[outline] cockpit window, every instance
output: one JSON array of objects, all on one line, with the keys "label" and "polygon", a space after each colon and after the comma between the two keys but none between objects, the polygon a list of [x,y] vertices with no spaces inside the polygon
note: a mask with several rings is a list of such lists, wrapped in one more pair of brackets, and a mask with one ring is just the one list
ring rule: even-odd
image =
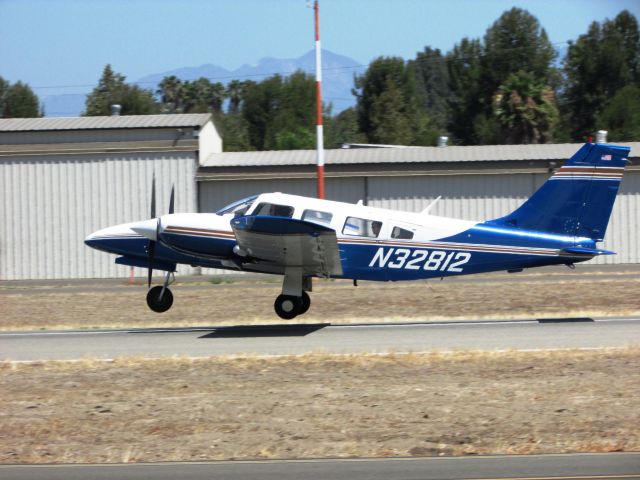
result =
[{"label": "cockpit window", "polygon": [[293,217],[294,208],[290,206],[267,203],[262,203],[258,205],[252,215],[261,216]]},{"label": "cockpit window", "polygon": [[233,214],[236,216],[240,216],[245,214],[254,202],[259,195],[255,195],[237,201],[232,203],[221,209],[216,212],[218,215]]}]

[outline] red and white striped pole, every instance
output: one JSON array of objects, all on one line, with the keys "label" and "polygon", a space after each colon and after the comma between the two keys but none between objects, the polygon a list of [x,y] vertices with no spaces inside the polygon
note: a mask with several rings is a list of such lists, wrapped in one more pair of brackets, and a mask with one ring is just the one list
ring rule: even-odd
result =
[{"label": "red and white striped pole", "polygon": [[315,34],[316,80],[316,102],[317,126],[316,130],[317,134],[317,195],[319,199],[324,199],[324,157],[323,134],[322,99],[322,95],[321,82],[322,78],[321,71],[321,47],[320,38],[319,15],[319,9],[318,0],[314,0]]}]

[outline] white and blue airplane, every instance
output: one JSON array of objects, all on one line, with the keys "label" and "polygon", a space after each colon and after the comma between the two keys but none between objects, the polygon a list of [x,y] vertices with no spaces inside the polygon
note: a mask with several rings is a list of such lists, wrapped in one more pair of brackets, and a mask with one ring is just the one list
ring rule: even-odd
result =
[{"label": "white and blue airplane", "polygon": [[155,217],[155,179],[152,190],[151,219],[102,229],[88,236],[84,242],[90,247],[118,255],[117,264],[148,268],[149,288],[153,269],[166,271],[164,284],[148,289],[147,304],[155,312],[164,312],[172,306],[173,296],[169,288],[177,264],[284,275],[282,292],[275,300],[275,311],[281,318],[290,319],[309,310],[313,277],[382,281],[413,280],[497,271],[516,272],[526,268],[560,264],[569,266],[612,252],[598,248],[597,243],[603,240],[630,150],[622,146],[586,143],[515,211],[503,217],[482,222],[467,221],[430,215],[427,209],[420,213],[403,212],[366,206],[277,193],[265,193],[240,200],[214,213],[174,213],[172,189],[169,214]]}]

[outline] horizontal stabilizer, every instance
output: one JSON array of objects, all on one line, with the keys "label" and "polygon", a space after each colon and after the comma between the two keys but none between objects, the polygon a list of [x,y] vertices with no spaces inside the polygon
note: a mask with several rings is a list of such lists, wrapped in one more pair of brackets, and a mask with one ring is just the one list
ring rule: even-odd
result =
[{"label": "horizontal stabilizer", "polygon": [[600,249],[595,249],[580,247],[571,247],[560,250],[563,255],[588,256],[611,255],[617,253],[612,251]]}]

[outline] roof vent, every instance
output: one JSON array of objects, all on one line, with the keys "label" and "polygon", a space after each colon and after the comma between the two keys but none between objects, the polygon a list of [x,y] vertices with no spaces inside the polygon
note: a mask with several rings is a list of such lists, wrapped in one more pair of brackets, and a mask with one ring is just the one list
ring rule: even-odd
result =
[{"label": "roof vent", "polygon": [[115,104],[111,105],[111,116],[120,116],[121,111],[121,107],[122,108],[120,104]]},{"label": "roof vent", "polygon": [[598,130],[597,132],[596,139],[596,143],[600,143],[599,144],[608,142],[607,141],[607,137],[608,131],[604,130]]},{"label": "roof vent", "polygon": [[439,136],[438,139],[438,147],[444,147],[448,146],[448,136]]}]

